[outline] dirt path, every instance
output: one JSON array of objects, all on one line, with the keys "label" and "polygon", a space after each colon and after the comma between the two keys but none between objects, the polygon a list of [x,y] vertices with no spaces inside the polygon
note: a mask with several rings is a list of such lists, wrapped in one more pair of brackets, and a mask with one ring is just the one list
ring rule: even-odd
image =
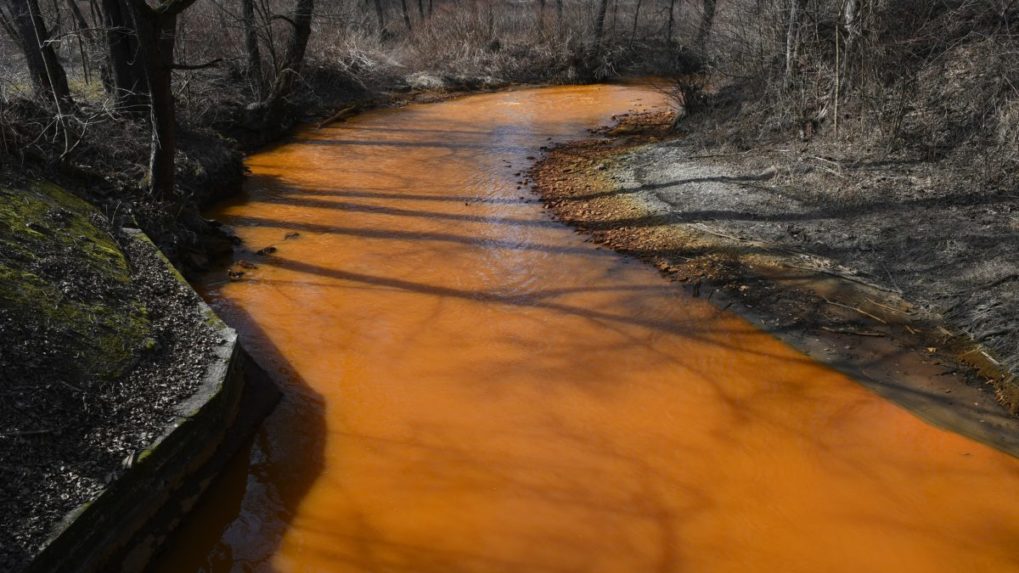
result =
[{"label": "dirt path", "polygon": [[[734,310],[817,360],[847,372],[867,386],[937,424],[1019,455],[1019,421],[1007,411],[1019,411],[1019,389],[1008,367],[1016,365],[1016,349],[993,356],[958,324],[971,326],[970,333],[993,330],[993,348],[1007,350],[1016,333],[1006,327],[1016,321],[1016,289],[1008,271],[1007,247],[1015,235],[991,225],[969,228],[988,240],[970,242],[986,247],[977,253],[938,248],[939,235],[954,221],[1003,206],[987,201],[946,197],[939,201],[913,201],[898,207],[886,203],[825,206],[822,198],[805,196],[780,183],[780,174],[755,162],[737,172],[733,161],[691,156],[691,149],[666,134],[667,114],[618,116],[616,126],[599,130],[605,139],[567,144],[551,149],[529,174],[552,214],[603,244],[647,262],[697,296],[707,297],[721,307]],[[904,228],[904,217],[923,221],[915,227]],[[954,302],[953,313],[940,313],[946,301]],[[989,241],[995,232],[1004,240]],[[984,286],[977,295],[972,283]],[[916,227],[927,233],[916,237]]]}]

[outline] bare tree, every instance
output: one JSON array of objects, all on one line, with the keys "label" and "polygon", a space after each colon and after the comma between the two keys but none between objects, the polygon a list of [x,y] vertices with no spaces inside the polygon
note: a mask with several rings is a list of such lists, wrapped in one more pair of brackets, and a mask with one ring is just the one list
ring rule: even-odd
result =
[{"label": "bare tree", "polygon": [[412,28],[411,21],[408,10],[407,4],[407,0],[401,0],[402,13],[406,28],[409,32]]},{"label": "bare tree", "polygon": [[130,10],[123,0],[102,0],[102,15],[106,38],[106,46],[109,69],[109,90],[114,102],[115,109],[121,112],[138,113],[146,109],[148,104],[148,80],[144,63],[139,53],[139,47]]},{"label": "bare tree", "polygon": [[668,44],[671,44],[673,40],[673,32],[675,17],[675,8],[676,0],[670,0],[669,5],[669,11],[666,35],[666,40]]},{"label": "bare tree", "polygon": [[65,72],[50,42],[49,34],[43,21],[37,0],[7,0],[11,12],[12,24],[23,52],[37,95],[45,101],[53,100],[60,115],[74,108]]},{"label": "bare tree", "polygon": [[[384,35],[385,31],[385,18],[384,11],[381,0],[373,0],[374,7],[376,12],[380,35]],[[429,8],[431,11],[431,6]]]},{"label": "bare tree", "polygon": [[164,200],[172,198],[175,185],[176,126],[175,105],[172,90],[172,72],[175,67],[188,67],[175,65],[173,58],[176,39],[177,16],[197,0],[164,0],[153,8],[144,0],[129,0],[132,17],[141,55],[144,61],[148,86],[151,127],[151,148],[149,166],[149,188],[154,195]]},{"label": "bare tree", "polygon": [[241,0],[242,8],[242,21],[244,32],[244,40],[247,57],[246,68],[245,72],[257,99],[264,97],[264,81],[262,73],[262,64],[256,22],[254,0]]},{"label": "bare tree", "polygon": [[703,0],[703,7],[702,16],[695,42],[696,47],[703,55],[707,41],[710,36],[713,27],[716,11],[716,0]]},{"label": "bare tree", "polygon": [[800,33],[800,23],[803,7],[805,0],[790,0],[788,24],[786,34],[785,65],[785,83],[788,86],[792,79],[794,72],[794,68],[798,50]]},{"label": "bare tree", "polygon": [[630,44],[632,45],[636,35],[638,23],[642,0],[637,0],[634,12],[632,25],[630,39]]},{"label": "bare tree", "polygon": [[291,18],[287,20],[293,28],[282,62],[277,71],[275,79],[267,101],[263,102],[260,107],[265,110],[264,122],[268,125],[279,125],[282,121],[286,106],[287,100],[291,93],[302,68],[307,45],[311,32],[311,26],[314,9],[314,0],[296,0],[294,11]]},{"label": "bare tree", "polygon": [[599,2],[595,25],[595,42],[596,46],[600,47],[602,42],[604,31],[604,27],[608,5],[608,0],[599,0]]},{"label": "bare tree", "polygon": [[860,0],[844,0],[844,4],[842,18],[845,30],[845,38],[841,68],[840,73],[843,77],[843,82],[848,81],[847,67],[849,61],[852,56],[858,40],[862,34],[862,19],[860,13]]}]

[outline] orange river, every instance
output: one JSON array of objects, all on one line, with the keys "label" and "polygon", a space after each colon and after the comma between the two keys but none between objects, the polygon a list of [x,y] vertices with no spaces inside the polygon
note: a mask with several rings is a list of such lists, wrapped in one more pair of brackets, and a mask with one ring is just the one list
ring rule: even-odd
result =
[{"label": "orange river", "polygon": [[[548,216],[520,176],[546,144],[580,138],[616,113],[665,105],[658,91],[634,86],[585,86],[517,90],[366,113],[347,122],[300,132],[287,143],[251,156],[245,193],[211,214],[234,228],[249,250],[240,255],[257,265],[236,282],[214,273],[200,286],[259,362],[283,383],[286,398],[180,531],[155,567],[161,571],[486,572],[1019,572],[1019,459],[933,426],[743,321],[670,284],[651,268],[595,246]],[[270,245],[278,250],[265,257],[251,253]]]}]

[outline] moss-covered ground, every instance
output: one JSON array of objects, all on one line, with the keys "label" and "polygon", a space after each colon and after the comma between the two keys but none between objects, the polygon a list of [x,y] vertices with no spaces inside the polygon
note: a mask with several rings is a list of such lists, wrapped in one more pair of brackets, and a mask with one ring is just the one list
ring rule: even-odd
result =
[{"label": "moss-covered ground", "polygon": [[[60,339],[44,358],[27,348],[36,360],[41,358],[70,384],[116,379],[132,364],[141,348],[148,344],[150,326],[145,307],[131,292],[128,262],[117,243],[103,227],[105,219],[94,207],[53,184],[35,183],[20,189],[0,188],[0,308],[17,318],[21,327],[48,333]],[[39,367],[30,359],[28,366]]]},{"label": "moss-covered ground", "polygon": [[144,241],[110,223],[111,216],[59,186],[41,181],[0,185],[0,571],[21,571],[67,513],[92,500],[181,415],[180,408],[198,389],[218,340],[199,309],[199,298],[150,241]]}]

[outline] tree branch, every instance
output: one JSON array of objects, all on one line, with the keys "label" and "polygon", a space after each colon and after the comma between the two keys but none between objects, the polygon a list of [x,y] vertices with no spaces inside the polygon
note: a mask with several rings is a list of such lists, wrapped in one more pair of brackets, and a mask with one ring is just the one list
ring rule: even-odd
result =
[{"label": "tree branch", "polygon": [[277,14],[271,16],[270,20],[280,20],[284,21],[296,30],[297,26],[294,20],[284,15]]},{"label": "tree branch", "polygon": [[187,9],[197,1],[195,0],[164,0],[156,9],[157,12],[162,15],[176,15]]},{"label": "tree branch", "polygon": [[176,63],[171,65],[170,68],[174,70],[198,70],[212,67],[223,61],[223,58],[218,58],[202,64],[182,64]]},{"label": "tree branch", "polygon": [[21,39],[10,18],[6,14],[0,6],[0,25],[16,43],[20,44]]}]

